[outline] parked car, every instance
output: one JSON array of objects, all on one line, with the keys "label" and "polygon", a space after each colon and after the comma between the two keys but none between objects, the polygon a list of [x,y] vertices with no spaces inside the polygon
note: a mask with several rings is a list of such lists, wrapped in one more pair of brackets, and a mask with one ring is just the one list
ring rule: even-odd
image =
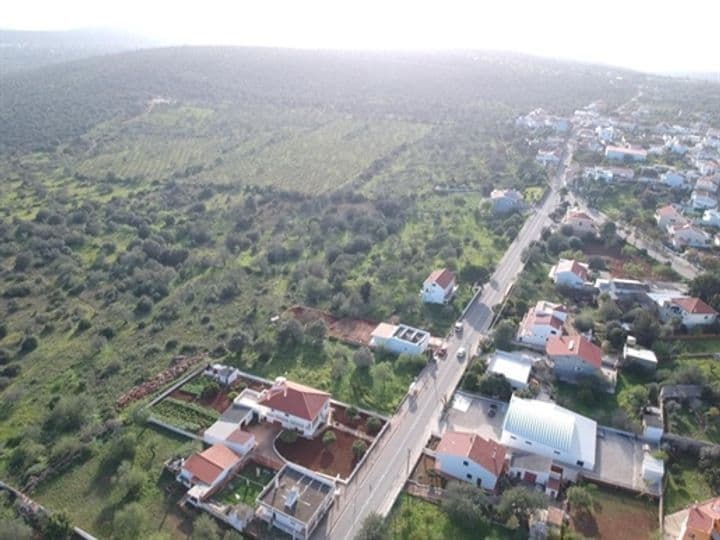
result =
[{"label": "parked car", "polygon": [[456,335],[461,336],[463,333],[463,323],[461,322],[456,322],[454,326],[454,331]]},{"label": "parked car", "polygon": [[457,351],[456,356],[459,360],[461,360],[465,358],[467,353],[466,349],[464,347],[460,347]]}]

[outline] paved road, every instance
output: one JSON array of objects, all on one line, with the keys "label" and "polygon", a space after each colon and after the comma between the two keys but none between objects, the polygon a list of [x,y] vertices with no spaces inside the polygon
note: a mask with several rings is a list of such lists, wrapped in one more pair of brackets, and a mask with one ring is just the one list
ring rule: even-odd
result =
[{"label": "paved road", "polygon": [[549,194],[539,207],[535,208],[518,235],[500,261],[490,281],[479,295],[472,299],[463,318],[464,330],[462,336],[449,338],[447,359],[429,365],[418,378],[419,391],[415,398],[407,398],[391,421],[390,428],[351,483],[344,490],[315,534],[314,538],[348,539],[353,537],[365,517],[372,512],[387,514],[404,485],[411,468],[416,463],[431,433],[440,429],[444,402],[450,398],[462,377],[467,361],[456,359],[456,352],[461,346],[466,348],[469,357],[476,351],[481,339],[493,323],[493,306],[500,303],[522,269],[521,254],[532,241],[539,238],[541,230],[550,222],[549,215],[560,201],[556,189],[564,184],[566,172],[572,155],[572,146],[566,150],[566,158],[553,181]]},{"label": "paved road", "polygon": [[[662,263],[669,263],[673,269],[682,277],[691,280],[703,271],[691,263],[681,255],[660,244],[645,237],[634,228],[627,224],[617,224],[617,234],[628,243],[639,249],[644,249],[650,257]],[[600,225],[611,220],[607,215],[597,210],[588,208],[585,202],[579,198],[577,194],[572,193],[568,195],[568,201],[585,211],[589,215]]]}]

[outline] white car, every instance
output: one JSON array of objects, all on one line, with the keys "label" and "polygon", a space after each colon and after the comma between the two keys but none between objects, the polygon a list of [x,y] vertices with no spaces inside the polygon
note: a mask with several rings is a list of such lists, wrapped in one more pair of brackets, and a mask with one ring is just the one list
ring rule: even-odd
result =
[{"label": "white car", "polygon": [[461,347],[457,350],[456,357],[461,360],[465,358],[467,353],[466,349],[463,347]]}]

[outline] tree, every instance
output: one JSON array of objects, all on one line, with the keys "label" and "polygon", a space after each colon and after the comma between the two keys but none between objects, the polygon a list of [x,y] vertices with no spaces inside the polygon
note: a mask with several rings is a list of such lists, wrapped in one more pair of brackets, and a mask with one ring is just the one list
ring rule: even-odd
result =
[{"label": "tree", "polygon": [[367,443],[360,439],[358,439],[353,442],[352,446],[352,450],[353,456],[355,460],[359,460],[365,453],[367,449]]},{"label": "tree", "polygon": [[534,511],[547,505],[547,499],[544,494],[521,486],[517,486],[503,492],[500,502],[497,506],[498,513],[506,519],[515,516],[524,525],[526,525],[530,516]]},{"label": "tree", "polygon": [[710,305],[715,309],[720,311],[720,273],[706,272],[695,277],[689,284],[689,291],[690,295],[699,297]]},{"label": "tree", "polygon": [[220,533],[216,521],[211,516],[206,513],[202,513],[193,523],[193,528],[191,536],[191,540],[220,540]]},{"label": "tree", "polygon": [[219,384],[215,381],[210,381],[203,387],[200,394],[201,398],[207,400],[211,400],[215,398],[218,394],[220,392],[220,388]]},{"label": "tree", "polygon": [[617,229],[616,224],[611,221],[606,221],[601,227],[600,232],[600,236],[606,245],[611,245],[614,241],[616,237]]},{"label": "tree", "polygon": [[569,488],[566,493],[566,497],[572,511],[578,514],[591,513],[594,503],[593,497],[589,490],[582,486],[575,485]]},{"label": "tree", "polygon": [[355,540],[385,540],[387,536],[385,531],[383,518],[380,514],[373,512],[368,515],[363,521],[361,527],[355,535]]},{"label": "tree", "polygon": [[618,403],[627,413],[630,418],[637,418],[643,408],[647,405],[649,398],[649,390],[647,386],[643,385],[633,385],[635,386],[626,387],[621,390],[618,395]]},{"label": "tree", "polygon": [[304,339],[304,332],[301,324],[295,318],[290,318],[284,320],[281,324],[277,334],[278,343],[281,347],[288,348],[293,348],[302,344]]},{"label": "tree", "polygon": [[601,319],[606,322],[613,320],[617,320],[622,314],[616,303],[611,299],[607,299],[600,302],[598,313]]},{"label": "tree", "polygon": [[24,338],[21,344],[20,349],[20,354],[27,354],[35,350],[39,343],[38,338],[32,335],[31,335]]},{"label": "tree", "polygon": [[142,537],[142,534],[147,524],[148,516],[144,506],[138,502],[132,502],[116,512],[113,521],[113,529],[114,537],[119,540],[133,540]]},{"label": "tree", "polygon": [[358,368],[368,368],[374,364],[374,356],[371,350],[367,347],[363,347],[356,350],[353,354],[353,360],[355,364]]},{"label": "tree", "polygon": [[338,381],[342,379],[349,371],[349,367],[347,359],[343,355],[334,356],[331,360],[331,376],[334,381]]},{"label": "tree", "polygon": [[229,351],[236,354],[241,353],[244,347],[247,342],[247,338],[243,333],[238,332],[233,335],[228,342],[227,347]]},{"label": "tree", "polygon": [[323,344],[326,337],[327,329],[325,322],[321,319],[317,319],[308,323],[305,328],[305,334],[308,339],[310,344],[315,347],[322,347]]},{"label": "tree", "polygon": [[448,483],[445,491],[445,495],[441,503],[442,508],[454,522],[462,524],[467,528],[474,528],[484,523],[485,514],[488,503],[487,497],[482,490],[466,482],[452,481]]},{"label": "tree", "polygon": [[504,375],[500,373],[487,373],[479,379],[478,391],[482,394],[496,398],[508,402],[512,394],[512,386]]},{"label": "tree", "polygon": [[369,303],[372,290],[372,285],[369,281],[365,281],[360,287],[359,292],[363,302],[366,304]]},{"label": "tree", "polygon": [[49,516],[43,527],[43,537],[47,540],[68,540],[73,534],[73,528],[68,516],[63,512],[55,512]]},{"label": "tree", "polygon": [[120,499],[135,499],[139,495],[142,488],[146,481],[147,477],[146,473],[138,468],[134,467],[132,463],[128,461],[123,461],[118,468],[116,473],[112,479],[112,482],[115,486]]},{"label": "tree", "polygon": [[493,334],[493,338],[496,348],[501,349],[508,349],[515,337],[517,329],[515,325],[510,320],[502,320],[495,328]]},{"label": "tree", "polygon": [[651,347],[653,343],[660,334],[660,326],[658,322],[651,314],[644,310],[640,310],[636,315],[632,323],[633,333],[640,345],[647,347]]},{"label": "tree", "polygon": [[324,432],[322,439],[323,445],[327,447],[331,445],[336,442],[337,438],[335,434],[332,430],[329,429]]}]

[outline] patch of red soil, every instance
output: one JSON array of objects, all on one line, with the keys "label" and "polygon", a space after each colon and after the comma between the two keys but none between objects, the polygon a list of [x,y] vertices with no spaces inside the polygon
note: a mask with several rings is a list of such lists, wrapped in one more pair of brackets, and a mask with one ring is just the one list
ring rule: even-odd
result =
[{"label": "patch of red soil", "polygon": [[425,454],[422,454],[411,475],[411,479],[421,484],[440,488],[444,488],[447,482],[447,480],[438,474],[435,473],[435,458],[432,457]]},{"label": "patch of red soil", "polygon": [[223,413],[232,403],[226,392],[221,391],[212,398],[210,399],[204,398],[182,390],[176,390],[171,393],[169,397],[191,403],[196,403],[201,406],[213,409],[219,413]]},{"label": "patch of red soil", "polygon": [[175,399],[187,402],[194,402],[196,397],[194,394],[179,389],[172,392],[169,396]]},{"label": "patch of red soil", "polygon": [[358,411],[358,416],[351,418],[347,415],[346,408],[341,405],[333,405],[332,420],[373,437],[380,431],[385,423],[380,417],[376,417],[381,421],[380,426],[377,432],[371,432],[368,428],[367,422],[372,416],[362,412]]},{"label": "patch of red soil", "polygon": [[339,476],[348,479],[357,461],[353,458],[352,445],[357,438],[345,432],[332,428],[327,428],[335,432],[336,442],[326,447],[322,441],[322,434],[311,440],[300,437],[293,443],[287,444],[278,439],[276,443],[277,451],[286,459],[312,470],[324,473],[330,476]]},{"label": "patch of red soil", "polygon": [[338,318],[327,312],[304,306],[297,305],[288,309],[286,313],[304,324],[319,319],[323,320],[326,325],[328,335],[345,342],[357,345],[367,345],[371,337],[371,334],[377,325],[377,322],[363,319]]},{"label": "patch of red soil", "polygon": [[609,248],[601,244],[590,244],[583,247],[583,252],[588,256],[600,256],[606,259],[608,270],[614,278],[637,279],[637,275],[633,272],[629,273],[624,269],[629,262],[642,268],[642,275],[652,278],[660,278],[652,273],[652,265],[643,259],[638,257],[624,255],[620,249],[616,247]]},{"label": "patch of red soil", "polygon": [[657,515],[653,512],[647,510],[634,504],[622,504],[622,500],[616,504],[597,504],[593,510],[592,514],[584,513],[571,516],[571,523],[574,530],[589,538],[597,538],[603,540],[633,540],[639,538],[650,538],[657,529]]}]

